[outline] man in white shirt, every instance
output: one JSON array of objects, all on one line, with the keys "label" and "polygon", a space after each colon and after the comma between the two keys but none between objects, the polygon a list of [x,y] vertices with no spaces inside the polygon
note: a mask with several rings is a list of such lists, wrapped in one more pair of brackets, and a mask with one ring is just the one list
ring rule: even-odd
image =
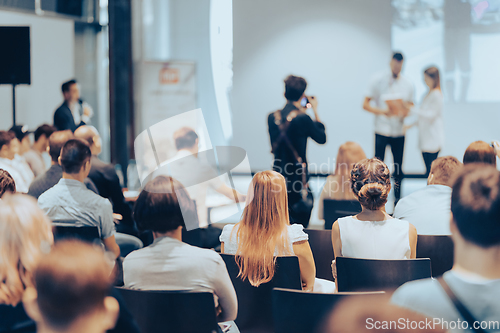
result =
[{"label": "man in white shirt", "polygon": [[31,148],[26,152],[25,152],[23,156],[33,172],[36,178],[37,177],[42,174],[51,167],[51,159],[49,153],[48,155],[49,139],[50,135],[56,130],[54,126],[44,124],[39,126],[34,133],[34,137],[35,141]]},{"label": "man in white shirt", "polygon": [[[490,165],[465,165],[453,185],[451,201],[452,218],[450,225],[455,251],[453,268],[442,276],[442,281],[434,279],[425,279],[409,282],[398,288],[392,297],[392,302],[398,305],[409,309],[434,319],[435,328],[441,328],[455,332],[472,332],[466,328],[471,328],[474,324],[483,328],[487,332],[500,332],[500,326],[500,205],[500,172]],[[476,322],[468,324],[456,308],[442,285],[443,281],[455,296],[468,310],[474,318]]]},{"label": "man in white shirt", "polygon": [[439,157],[432,163],[430,173],[428,179],[428,184],[425,188],[415,192],[401,199],[395,207],[394,218],[403,219],[409,222],[415,226],[419,235],[450,235],[449,223],[451,216],[451,181],[455,174],[462,168],[463,164],[457,159],[451,156]]},{"label": "man in white shirt", "polygon": [[15,143],[12,141],[17,140],[14,132],[0,131],[0,169],[4,169],[11,175],[15,182],[16,186],[16,191],[22,193],[28,193],[29,186],[34,177],[28,166],[27,171],[16,159],[16,150],[14,146],[17,142]]},{"label": "man in white shirt", "polygon": [[394,190],[396,202],[401,198],[401,192],[402,168],[404,148],[405,134],[403,129],[404,125],[404,118],[408,115],[410,108],[413,104],[414,90],[412,83],[403,76],[401,74],[403,63],[403,55],[398,52],[394,52],[390,64],[390,71],[377,74],[371,81],[370,87],[363,104],[363,109],[376,115],[375,120],[375,156],[384,162],[385,156],[385,151],[388,144],[391,148],[394,165],[394,173],[393,175],[395,183]]}]

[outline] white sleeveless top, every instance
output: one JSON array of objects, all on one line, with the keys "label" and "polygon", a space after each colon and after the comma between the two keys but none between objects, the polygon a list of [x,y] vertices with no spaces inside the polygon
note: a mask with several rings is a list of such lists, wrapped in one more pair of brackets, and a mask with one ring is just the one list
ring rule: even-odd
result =
[{"label": "white sleeveless top", "polygon": [[340,233],[342,252],[342,256],[347,257],[370,259],[410,259],[411,250],[409,240],[409,222],[395,218],[382,221],[362,221],[358,220],[352,216],[338,219]]},{"label": "white sleeveless top", "polygon": [[[238,225],[230,224],[225,226],[220,236],[220,240],[224,245],[224,253],[233,255],[237,253],[238,244],[237,235]],[[287,226],[288,232],[288,240],[290,247],[291,254],[294,254],[292,245],[295,243],[306,240],[308,240],[308,236],[303,230],[303,225],[299,224],[293,224]]]}]

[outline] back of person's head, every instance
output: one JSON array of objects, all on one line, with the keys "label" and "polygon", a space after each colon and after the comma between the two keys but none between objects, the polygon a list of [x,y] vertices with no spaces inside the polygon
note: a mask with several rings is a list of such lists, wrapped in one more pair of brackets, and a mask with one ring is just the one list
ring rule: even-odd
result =
[{"label": "back of person's head", "polygon": [[38,142],[40,138],[45,137],[47,140],[56,130],[57,129],[53,126],[47,124],[43,124],[36,129],[34,133],[34,138],[35,142]]},{"label": "back of person's head", "polygon": [[149,230],[163,234],[185,226],[184,215],[188,218],[197,211],[194,202],[189,196],[188,192],[180,182],[171,177],[163,176],[158,176],[146,184],[146,185],[139,195],[135,204],[133,216],[140,230]]},{"label": "back of person's head", "polygon": [[351,172],[351,186],[354,193],[362,206],[370,210],[376,210],[385,206],[391,188],[390,175],[390,171],[385,163],[376,158],[372,158],[363,160],[355,164]]},{"label": "back of person's head", "polygon": [[2,147],[10,145],[11,141],[16,137],[14,133],[10,131],[0,131],[0,149],[4,148]]},{"label": "back of person's head", "polygon": [[27,137],[28,143],[29,141],[29,137],[28,136],[30,132],[29,133],[28,126],[26,125],[14,125],[8,130],[13,133],[17,139],[21,142]]},{"label": "back of person's head", "polygon": [[187,127],[183,127],[175,131],[173,138],[174,138],[175,144],[177,150],[186,149],[192,148],[196,143],[197,145],[198,136],[195,131],[191,128]]},{"label": "back of person's head", "polygon": [[63,83],[61,87],[62,92],[64,93],[69,92],[72,85],[77,83],[78,82],[74,79],[68,81]]},{"label": "back of person's head", "polygon": [[475,141],[469,145],[464,154],[463,159],[463,164],[466,165],[470,163],[483,163],[490,164],[496,167],[496,156],[494,148],[489,144],[483,141]]},{"label": "back of person's head", "polygon": [[354,142],[348,141],[340,146],[337,154],[335,174],[338,175],[349,175],[354,165],[355,164],[360,161],[366,159],[366,155],[361,146]]},{"label": "back of person's head", "polygon": [[287,255],[289,248],[287,234],[287,227],[289,223],[289,218],[287,204],[287,192],[285,179],[282,175],[274,171],[263,171],[255,174],[250,185],[246,203],[237,232],[238,246],[236,257],[240,271],[240,275],[243,280],[247,278],[252,285],[256,286],[268,282],[273,278],[275,269],[275,261],[273,257],[276,251],[277,255]]},{"label": "back of person's head", "polygon": [[114,327],[118,313],[118,304],[116,300],[108,296],[111,291],[112,283],[111,266],[102,249],[76,240],[65,240],[55,244],[50,253],[41,258],[34,272],[34,287],[27,291],[24,297],[24,305],[28,313],[40,326],[53,331],[64,332],[70,332],[77,327],[81,331],[84,326],[88,332],[103,332]]},{"label": "back of person's head", "polygon": [[464,165],[456,158],[452,156],[444,156],[438,158],[432,162],[431,167],[430,173],[428,179],[429,184],[437,184],[441,185],[452,186],[452,180],[454,176]]},{"label": "back of person's head", "polygon": [[66,142],[63,146],[61,150],[60,163],[62,167],[64,173],[72,174],[76,174],[80,172],[85,164],[90,161],[91,156],[91,152],[89,147],[87,143],[80,139],[71,139]]},{"label": "back of person's head", "polygon": [[3,169],[0,169],[0,199],[6,192],[12,194],[16,192],[16,187],[15,182],[10,173]]},{"label": "back of person's head", "polygon": [[404,58],[403,53],[395,51],[397,52],[393,52],[392,57],[392,59],[400,62],[404,60]]},{"label": "back of person's head", "polygon": [[296,102],[301,98],[305,91],[307,86],[307,82],[304,78],[292,75],[290,75],[284,80],[285,86],[285,90],[284,97],[289,101]]},{"label": "back of person's head", "polygon": [[36,265],[44,250],[48,251],[53,241],[51,221],[45,216],[43,211],[39,208],[35,199],[27,195],[21,194],[5,194],[0,201],[0,214],[1,218],[0,231],[0,304],[5,304],[16,305],[21,299],[26,287],[33,286],[32,275]]},{"label": "back of person's head", "polygon": [[434,83],[433,89],[441,89],[440,82],[440,75],[438,67],[432,66],[424,70],[424,74],[431,78]]},{"label": "back of person's head", "polygon": [[58,163],[58,159],[60,155],[63,145],[69,140],[74,138],[73,132],[70,130],[64,130],[62,131],[57,131],[53,133],[50,135],[49,140],[49,153],[53,162]]},{"label": "back of person's head", "polygon": [[457,177],[453,186],[451,202],[451,210],[453,215],[453,219],[459,232],[463,239],[477,246],[485,248],[500,245],[500,173],[495,167],[485,164],[469,164],[464,167]]}]

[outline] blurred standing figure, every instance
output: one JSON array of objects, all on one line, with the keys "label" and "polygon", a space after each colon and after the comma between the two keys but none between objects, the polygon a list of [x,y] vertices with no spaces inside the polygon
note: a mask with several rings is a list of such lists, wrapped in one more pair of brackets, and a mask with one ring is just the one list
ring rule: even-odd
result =
[{"label": "blurred standing figure", "polygon": [[[375,76],[372,80],[363,104],[363,109],[376,115],[375,120],[375,156],[383,162],[385,158],[386,145],[390,145],[393,157],[394,168],[393,175],[395,184],[394,189],[395,201],[397,202],[401,196],[401,183],[403,176],[402,169],[405,137],[404,130],[404,120],[413,104],[414,87],[410,81],[401,74],[404,59],[402,54],[398,52],[394,52],[390,64],[390,71],[385,71]],[[394,103],[394,107],[388,105]],[[374,105],[370,104],[373,100]]]},{"label": "blurred standing figure", "polygon": [[420,106],[416,111],[418,118],[415,122],[405,127],[405,130],[415,125],[418,125],[419,135],[419,144],[426,168],[426,175],[430,175],[431,163],[437,158],[444,143],[443,103],[443,96],[440,85],[440,75],[439,70],[435,67],[429,67],[424,72],[424,80],[429,89],[428,93],[424,96]]},{"label": "blurred standing figure", "polygon": [[55,132],[55,127],[50,125],[44,124],[39,126],[34,133],[34,137],[35,141],[31,148],[23,155],[26,161],[30,167],[36,177],[42,174],[51,167],[51,159],[48,153],[49,143],[49,138],[52,133]]},{"label": "blurred standing figure", "polygon": [[64,101],[60,107],[54,112],[54,125],[58,131],[67,130],[75,131],[79,126],[87,124],[92,116],[93,112],[90,106],[82,101],[80,98],[80,91],[79,86],[76,80],[71,80],[64,83],[61,88],[63,93]]},{"label": "blurred standing figure", "polygon": [[[314,96],[306,96],[305,91],[308,84],[304,78],[291,75],[285,79],[285,92],[286,104],[283,109],[271,113],[268,117],[268,126],[272,150],[274,157],[273,170],[285,176],[287,186],[290,223],[299,223],[307,227],[309,223],[312,207],[313,197],[308,185],[309,173],[306,153],[308,137],[320,144],[326,143],[326,134],[324,124],[320,122],[317,111],[318,101]],[[314,113],[314,121],[306,112],[309,106]],[[302,189],[307,191],[307,199],[304,198]]]}]

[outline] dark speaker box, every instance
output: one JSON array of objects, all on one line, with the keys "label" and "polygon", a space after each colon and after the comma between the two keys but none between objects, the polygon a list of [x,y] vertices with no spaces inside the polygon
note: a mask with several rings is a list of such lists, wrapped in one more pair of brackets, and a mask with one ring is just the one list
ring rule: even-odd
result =
[{"label": "dark speaker box", "polygon": [[0,84],[31,84],[30,45],[30,28],[18,26],[13,27],[1,26],[0,31]]}]

